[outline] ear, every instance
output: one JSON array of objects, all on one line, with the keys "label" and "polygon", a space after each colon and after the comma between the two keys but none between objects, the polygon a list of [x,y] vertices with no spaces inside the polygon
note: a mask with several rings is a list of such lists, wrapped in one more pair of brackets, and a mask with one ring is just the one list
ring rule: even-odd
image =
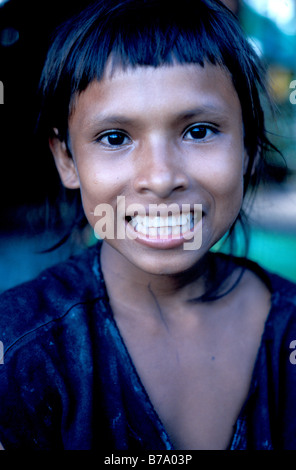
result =
[{"label": "ear", "polygon": [[65,142],[59,138],[58,129],[53,129],[54,136],[49,138],[49,146],[53,155],[57,169],[59,173],[62,182],[65,187],[69,189],[76,189],[80,187],[80,184],[76,167],[74,161],[72,157],[69,153]]}]

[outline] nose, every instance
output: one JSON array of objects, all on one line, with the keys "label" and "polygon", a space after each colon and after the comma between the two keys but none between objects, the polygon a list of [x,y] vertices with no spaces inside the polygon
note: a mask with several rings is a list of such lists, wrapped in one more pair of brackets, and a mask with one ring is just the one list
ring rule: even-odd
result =
[{"label": "nose", "polygon": [[143,194],[148,193],[154,194],[159,198],[165,199],[171,196],[175,191],[183,191],[187,189],[189,185],[189,178],[186,173],[185,165],[179,150],[172,145],[161,143],[150,143],[145,145],[145,149],[140,152],[137,158],[136,167],[136,175],[134,181],[134,187],[136,191]]}]

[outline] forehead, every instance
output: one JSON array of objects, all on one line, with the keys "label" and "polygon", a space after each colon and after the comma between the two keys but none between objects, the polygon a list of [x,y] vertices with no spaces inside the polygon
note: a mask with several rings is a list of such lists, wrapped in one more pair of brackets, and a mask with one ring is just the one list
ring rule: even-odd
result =
[{"label": "forehead", "polygon": [[229,72],[219,66],[207,64],[203,67],[199,65],[183,65],[175,64],[155,67],[149,66],[142,66],[112,69],[108,66],[101,81],[96,80],[90,83],[86,89],[75,98],[73,108],[69,120],[69,125],[90,126],[100,118],[108,119],[108,117],[120,116],[127,119],[132,118],[136,119],[145,116],[157,116],[169,118],[175,114],[192,110],[208,113],[214,117],[215,114],[221,117],[230,113],[241,113],[241,105]]}]

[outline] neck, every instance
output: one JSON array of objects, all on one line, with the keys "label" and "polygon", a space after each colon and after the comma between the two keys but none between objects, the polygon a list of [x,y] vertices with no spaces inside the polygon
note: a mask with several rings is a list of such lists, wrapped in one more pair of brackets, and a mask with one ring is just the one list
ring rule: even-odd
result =
[{"label": "neck", "polygon": [[115,249],[105,242],[103,242],[101,253],[101,265],[110,299],[118,299],[122,297],[125,303],[130,298],[134,303],[137,299],[142,305],[146,298],[151,298],[151,294],[162,303],[179,301],[184,303],[197,298],[203,295],[208,287],[209,278],[210,278],[211,255],[207,255],[200,260],[198,264],[189,271],[174,275],[165,275],[153,274],[143,271],[131,263]]}]

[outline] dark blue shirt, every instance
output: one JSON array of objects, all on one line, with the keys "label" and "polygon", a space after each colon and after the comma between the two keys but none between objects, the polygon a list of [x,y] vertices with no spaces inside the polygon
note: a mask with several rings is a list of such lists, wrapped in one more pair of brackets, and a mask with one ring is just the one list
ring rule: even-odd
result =
[{"label": "dark blue shirt", "polygon": [[[5,449],[52,450],[60,449],[131,450],[164,450],[173,449],[168,435],[154,409],[135,369],[112,315],[100,266],[98,244],[60,264],[45,271],[36,279],[7,291],[0,296],[0,339],[5,349],[4,362],[0,367],[0,439]],[[296,387],[296,367],[293,363],[293,349],[290,344],[296,337],[296,286],[276,275],[264,272],[254,263],[246,262],[247,266],[255,271],[268,282],[272,291],[272,305],[265,327],[253,374],[249,395],[235,425],[229,449],[296,449],[296,408],[294,399]]]}]

